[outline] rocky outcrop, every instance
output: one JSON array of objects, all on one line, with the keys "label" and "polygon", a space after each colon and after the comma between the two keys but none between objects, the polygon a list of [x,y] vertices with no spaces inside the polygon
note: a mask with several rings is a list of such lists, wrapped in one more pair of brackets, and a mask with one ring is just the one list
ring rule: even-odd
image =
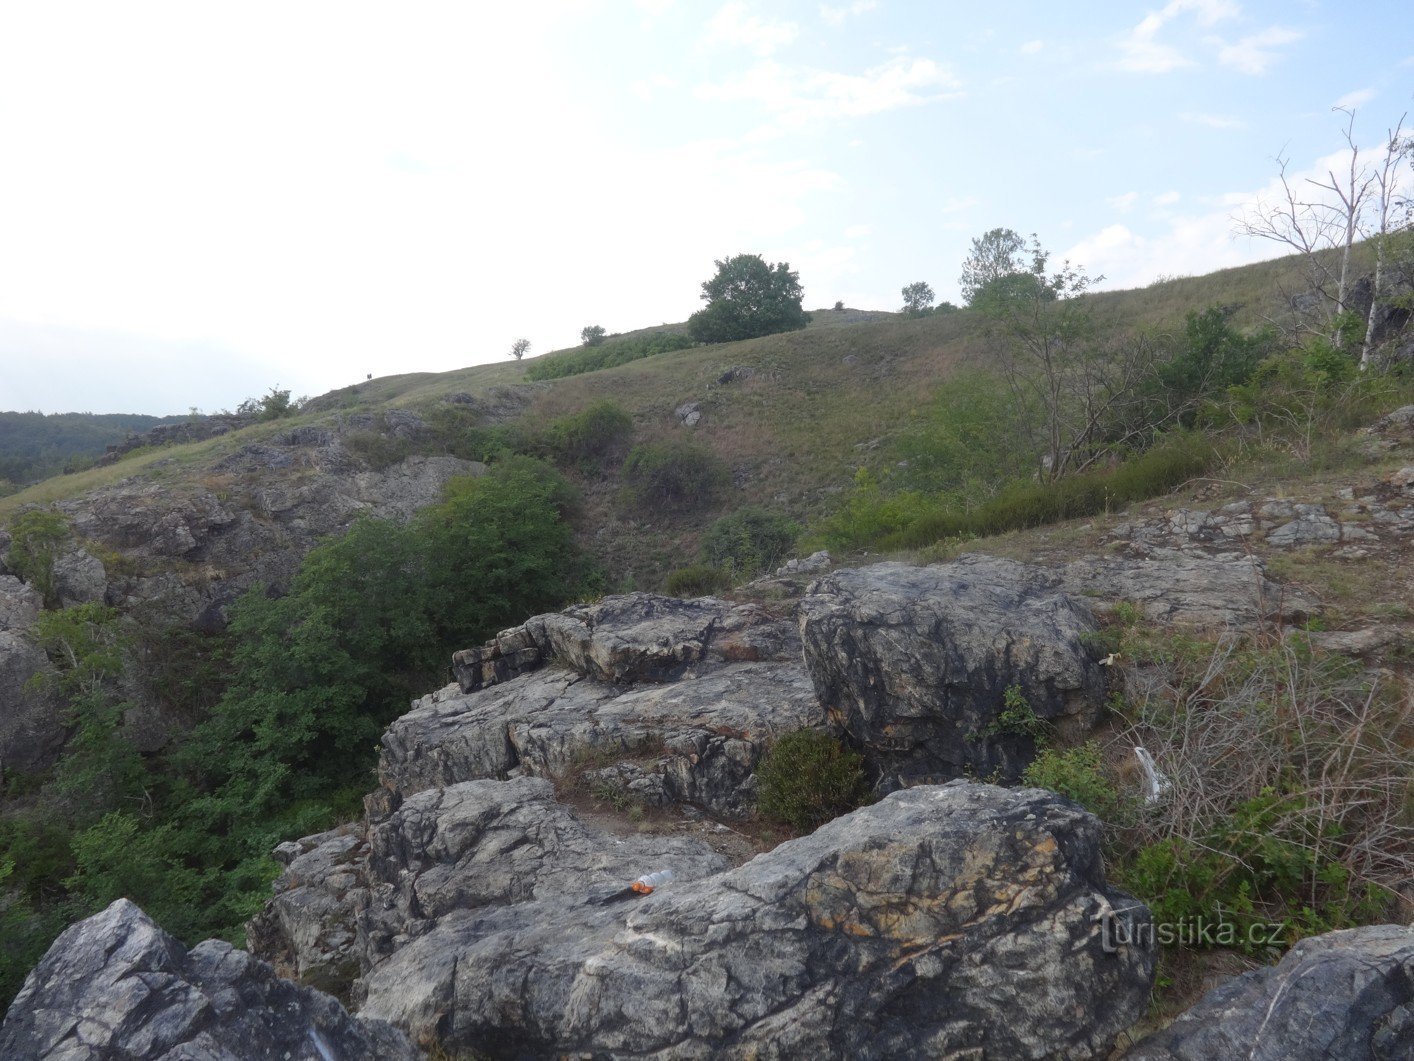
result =
[{"label": "rocky outcrop", "polygon": [[0,1031],[0,1056],[7,1058],[196,1058],[237,1061],[254,1058],[327,1060],[332,1057],[376,1061],[412,1060],[420,1056],[403,1034],[387,1024],[353,1018],[332,998],[278,977],[268,965],[220,941],[208,941],[188,950],[154,924],[131,902],[120,899],[102,912],[72,926],[59,936],[15,999]]},{"label": "rocky outcrop", "polygon": [[949,779],[968,773],[1016,779],[1035,749],[1028,721],[1015,704],[1007,716],[1007,690],[1016,689],[1024,700],[1021,710],[1072,736],[1087,732],[1103,712],[1106,674],[1085,638],[1097,625],[1086,603],[1057,588],[1056,577],[1042,569],[995,557],[969,556],[947,564],[921,568],[892,563],[836,572],[817,581],[799,607],[804,657],[819,700],[865,754],[876,773],[908,780]]},{"label": "rocky outcrop", "polygon": [[30,680],[48,664],[45,654],[27,634],[40,612],[43,603],[38,592],[11,575],[0,575],[0,779],[10,770],[31,771],[49,764],[62,745],[66,731],[58,712],[45,696],[29,687]]},{"label": "rocky outcrop", "polygon": [[1335,932],[1301,941],[1275,966],[1251,971],[1215,989],[1164,1030],[1144,1040],[1126,1056],[1134,1061],[1206,1061],[1211,1058],[1243,1057],[1259,1061],[1316,1061],[1328,1058],[1357,1061],[1414,1057],[1414,927],[1385,925]]},{"label": "rocky outcrop", "polygon": [[826,718],[799,663],[742,663],[668,683],[648,684],[627,689],[558,667],[546,668],[467,695],[454,685],[415,702],[412,710],[394,723],[382,739],[379,773],[383,787],[398,798],[424,789],[518,773],[557,777],[578,769],[587,784],[601,783],[648,804],[692,802],[722,813],[739,815],[754,806],[754,768],[770,739],[798,729],[823,726]]},{"label": "rocky outcrop", "polygon": [[1205,555],[1174,548],[1131,546],[1124,555],[1080,558],[1055,570],[1060,587],[1088,598],[1099,613],[1121,602],[1133,605],[1149,621],[1205,627],[1250,629],[1263,620],[1299,620],[1319,613],[1319,604],[1303,591],[1271,581],[1259,560],[1247,555],[1231,553]]},{"label": "rocky outcrop", "polygon": [[107,576],[104,564],[85,549],[77,549],[62,555],[55,560],[53,567],[53,576],[56,594],[62,607],[88,603],[102,603],[106,600]]},{"label": "rocky outcrop", "polygon": [[248,426],[257,421],[256,415],[228,414],[216,414],[208,416],[200,416],[176,423],[160,424],[146,432],[130,434],[123,441],[107,445],[105,453],[95,462],[101,466],[112,464],[131,451],[143,447],[159,447],[208,440]]},{"label": "rocky outcrop", "polygon": [[553,785],[544,780],[525,778],[509,781],[473,781],[418,793],[387,817],[364,828],[346,827],[280,847],[275,854],[287,864],[265,909],[246,926],[252,952],[289,969],[304,982],[338,994],[348,992],[355,979],[454,911],[564,897],[577,904],[587,896],[620,889],[643,873],[669,867],[679,880],[696,879],[727,868],[727,861],[703,842],[678,836],[613,834],[585,823],[568,807],[555,801]]},{"label": "rocky outcrop", "polygon": [[605,904],[592,894],[527,901],[448,915],[369,974],[362,1014],[392,1021],[418,1036],[497,1057],[561,1054],[863,1057],[942,1056],[965,1050],[1000,1057],[1104,1056],[1115,1037],[1146,1008],[1154,954],[1143,948],[1106,949],[1097,921],[1118,906],[1140,921],[1148,914],[1102,882],[1098,823],[1089,814],[1049,793],[958,783],[899,792],[734,869],[696,881],[675,881],[643,899]]},{"label": "rocky outcrop", "polygon": [[799,644],[790,625],[775,619],[757,605],[738,605],[712,597],[688,600],[643,593],[608,596],[597,602],[534,617],[521,626],[505,630],[483,646],[459,651],[453,655],[453,671],[463,692],[468,693],[555,662],[583,676],[615,684],[674,681],[682,676],[690,665],[701,663],[797,659]]}]

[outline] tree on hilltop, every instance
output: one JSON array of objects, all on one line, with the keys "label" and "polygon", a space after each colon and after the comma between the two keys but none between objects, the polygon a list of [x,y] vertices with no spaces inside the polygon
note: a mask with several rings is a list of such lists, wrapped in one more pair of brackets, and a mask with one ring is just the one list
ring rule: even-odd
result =
[{"label": "tree on hilltop", "polygon": [[689,317],[688,332],[694,341],[706,343],[727,342],[804,328],[811,318],[802,309],[803,294],[798,275],[784,262],[768,265],[760,255],[742,254],[725,260],[716,261],[717,275],[702,284],[702,298],[708,306]]},{"label": "tree on hilltop", "polygon": [[517,360],[522,359],[528,351],[531,345],[528,339],[521,338],[515,341],[511,349],[512,356]]},{"label": "tree on hilltop", "polygon": [[931,311],[935,296],[933,289],[925,282],[920,281],[902,287],[903,307],[903,312],[915,317],[926,315]]},{"label": "tree on hilltop", "polygon": [[997,282],[1013,276],[1031,276],[1026,258],[1026,243],[1018,233],[1008,228],[995,228],[972,240],[971,252],[964,262],[959,283],[964,300],[970,306],[976,306],[980,297],[995,287]]}]

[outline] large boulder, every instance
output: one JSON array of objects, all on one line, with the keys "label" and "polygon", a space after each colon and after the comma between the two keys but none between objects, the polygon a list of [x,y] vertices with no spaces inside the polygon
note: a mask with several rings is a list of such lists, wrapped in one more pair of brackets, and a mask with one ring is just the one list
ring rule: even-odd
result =
[{"label": "large boulder", "polygon": [[728,861],[699,840],[675,836],[612,833],[585,822],[568,807],[555,801],[551,783],[527,777],[509,781],[472,781],[417,793],[384,820],[324,833],[276,849],[288,867],[274,885],[274,897],[246,928],[252,952],[296,973],[302,981],[336,993],[347,992],[355,978],[454,911],[563,897],[572,903],[627,884],[640,875],[668,867],[682,881],[725,870]]},{"label": "large boulder", "polygon": [[757,605],[737,604],[711,597],[688,600],[642,593],[608,596],[593,604],[574,606],[561,612],[537,615],[520,626],[503,631],[484,645],[454,653],[453,670],[463,692],[472,692],[551,663],[567,667],[579,675],[614,684],[673,681],[683,676],[693,665],[710,661],[792,660],[798,657],[798,642],[790,625],[775,619]]},{"label": "large boulder", "polygon": [[713,669],[699,677],[629,689],[589,679],[560,668],[547,668],[467,695],[453,685],[419,700],[383,735],[379,771],[383,787],[398,796],[473,779],[505,777],[514,772],[563,778],[569,772],[606,771],[599,780],[647,804],[694,802],[723,814],[743,814],[755,805],[755,767],[768,742],[782,734],[826,724],[808,678],[799,663],[742,663]]},{"label": "large boulder", "polygon": [[[1134,605],[1149,621],[1213,628],[1250,628],[1266,620],[1296,621],[1319,613],[1319,604],[1306,593],[1268,579],[1261,561],[1250,555],[1231,552],[1207,555],[1171,548],[1136,546],[1125,556],[1084,557],[1057,568],[1058,585],[1071,592],[1093,598],[1098,610],[1119,601]],[[1204,534],[1190,523],[1184,529],[1190,535]],[[1164,527],[1173,536],[1173,522]]]},{"label": "large boulder", "polygon": [[153,1061],[277,1059],[411,1061],[420,1055],[402,1033],[387,1024],[353,1018],[330,996],[279,978],[267,964],[220,941],[205,941],[189,951],[123,898],[100,913],[74,925],[59,936],[16,997],[0,1030],[0,1058],[141,1058]]},{"label": "large boulder", "polygon": [[1383,925],[1335,932],[1301,941],[1275,966],[1248,972],[1215,989],[1165,1029],[1147,1038],[1126,1056],[1134,1061],[1205,1061],[1212,1058],[1247,1058],[1253,1061],[1317,1061],[1334,1057],[1347,1061],[1390,1061],[1414,1058],[1414,927]]},{"label": "large boulder", "polygon": [[[1016,779],[1036,748],[1024,717],[1028,712],[1065,734],[1077,736],[1089,730],[1103,712],[1107,677],[1086,637],[1097,626],[1086,602],[1058,589],[1056,577],[1046,570],[996,557],[968,556],[929,568],[890,563],[835,572],[815,582],[799,608],[805,660],[819,700],[860,747],[874,770],[885,777],[945,780],[968,774]],[[1026,705],[1007,704],[1008,690],[1018,689]]]},{"label": "large boulder", "polygon": [[56,593],[62,606],[67,607],[79,604],[104,602],[107,588],[107,572],[102,562],[84,549],[78,549],[64,554],[56,559],[53,566],[53,575]]},{"label": "large boulder", "polygon": [[419,1038],[436,1036],[445,1048],[499,1057],[553,1055],[795,1057],[995,1056],[1020,1058],[1104,1056],[1120,1032],[1144,1013],[1155,959],[1149,948],[1107,946],[1099,921],[1119,908],[1142,925],[1148,911],[1104,884],[1097,821],[1077,806],[1045,792],[960,783],[901,791],[729,871],[695,881],[673,882],[645,898],[610,904],[593,894],[567,895],[454,913],[392,955],[368,975],[362,1015],[392,1021]]},{"label": "large boulder", "polygon": [[524,774],[559,777],[593,767],[589,781],[623,791],[629,797],[648,804],[695,803],[720,813],[740,815],[755,807],[755,767],[768,742],[785,732],[825,726],[825,718],[800,660],[799,637],[792,622],[775,618],[760,606],[707,598],[689,601],[637,592],[534,617],[482,646],[455,653],[453,668],[459,682],[421,699],[383,735],[379,779],[396,796],[468,780]]}]

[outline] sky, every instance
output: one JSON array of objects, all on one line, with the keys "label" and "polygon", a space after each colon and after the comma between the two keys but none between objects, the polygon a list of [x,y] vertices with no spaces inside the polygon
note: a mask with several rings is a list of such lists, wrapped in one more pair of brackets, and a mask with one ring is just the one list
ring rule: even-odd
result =
[{"label": "sky", "polygon": [[507,358],[514,340],[528,338],[532,355],[576,344],[589,323],[615,332],[687,318],[719,259],[750,252],[798,270],[809,307],[899,308],[901,287],[921,279],[951,302],[972,238],[998,226],[1038,235],[1043,245],[1118,289],[1271,257],[1282,247],[1235,236],[1234,217],[1273,188],[1279,155],[1297,180],[1338,163],[1348,108],[1357,142],[1372,152],[1414,101],[1414,6],[1403,0],[1340,4],[1319,0],[1019,3],[541,0],[518,4],[285,0],[280,2],[0,0],[0,409],[168,414],[220,410],[279,386],[309,396],[377,375],[450,369]]}]

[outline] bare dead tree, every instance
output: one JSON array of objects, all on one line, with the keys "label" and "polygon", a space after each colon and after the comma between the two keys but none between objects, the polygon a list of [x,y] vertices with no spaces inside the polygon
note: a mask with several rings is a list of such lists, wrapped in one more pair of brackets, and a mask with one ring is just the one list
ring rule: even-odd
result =
[{"label": "bare dead tree", "polygon": [[1400,193],[1398,177],[1403,165],[1414,168],[1414,140],[1403,136],[1403,123],[1407,115],[1402,115],[1395,127],[1389,131],[1383,158],[1372,174],[1376,196],[1376,223],[1372,239],[1376,257],[1369,308],[1360,359],[1362,373],[1369,367],[1384,304],[1386,275],[1392,252],[1391,240],[1396,234],[1408,230],[1414,222],[1414,203],[1407,194]]},{"label": "bare dead tree", "polygon": [[1340,342],[1341,315],[1351,311],[1353,248],[1362,238],[1375,241],[1376,268],[1360,361],[1362,371],[1369,366],[1378,318],[1376,308],[1384,294],[1389,236],[1410,224],[1407,210],[1402,212],[1398,178],[1402,161],[1410,157],[1402,136],[1403,120],[1391,131],[1382,155],[1374,160],[1364,159],[1355,135],[1355,110],[1337,107],[1347,117],[1341,134],[1346,146],[1346,159],[1339,174],[1334,167],[1327,170],[1324,179],[1309,176],[1296,183],[1289,175],[1290,158],[1276,156],[1281,193],[1276,198],[1256,203],[1237,219],[1239,232],[1285,245],[1302,255],[1308,294],[1293,294],[1289,301],[1300,313],[1312,295],[1315,303],[1305,307],[1307,316],[1315,316],[1315,323],[1302,326],[1299,331],[1316,330],[1334,343]]}]

